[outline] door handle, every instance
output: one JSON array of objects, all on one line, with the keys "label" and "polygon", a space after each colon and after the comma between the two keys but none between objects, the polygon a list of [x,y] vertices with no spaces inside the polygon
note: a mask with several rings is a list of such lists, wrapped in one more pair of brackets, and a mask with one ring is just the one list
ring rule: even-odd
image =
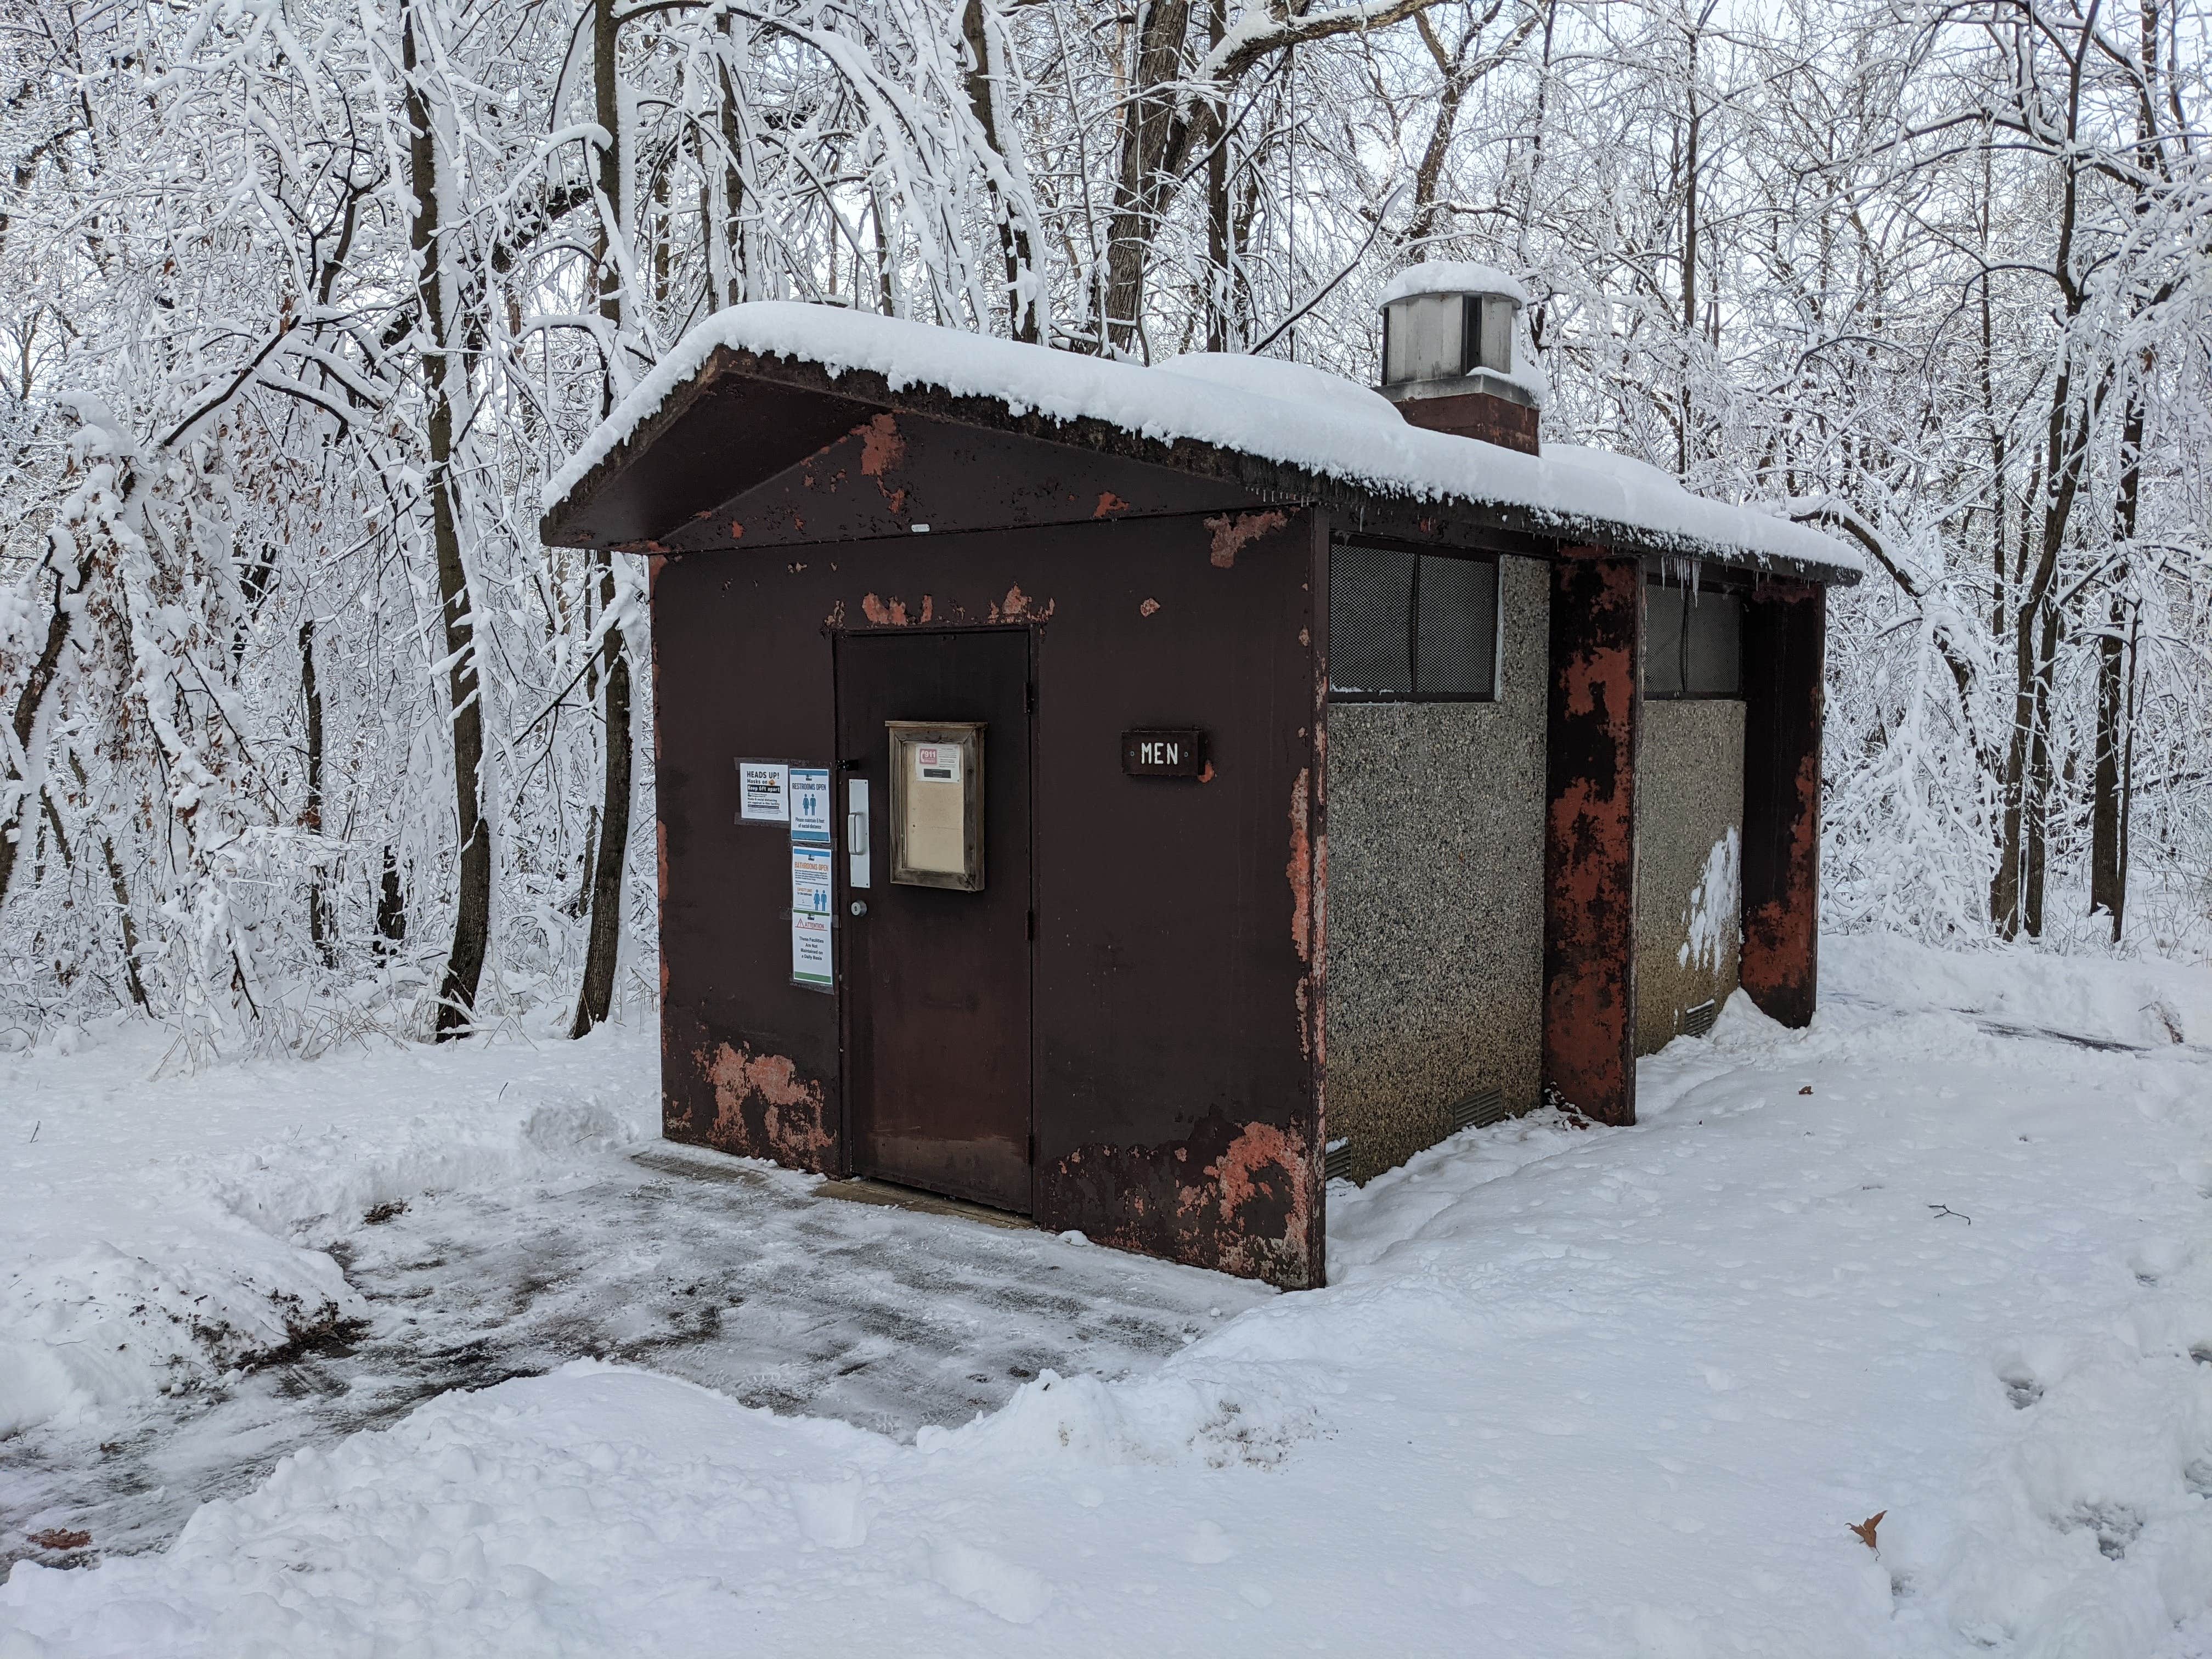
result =
[{"label": "door handle", "polygon": [[854,777],[848,781],[848,810],[845,823],[848,863],[848,885],[858,890],[872,885],[872,865],[870,837],[870,792],[867,779]]}]

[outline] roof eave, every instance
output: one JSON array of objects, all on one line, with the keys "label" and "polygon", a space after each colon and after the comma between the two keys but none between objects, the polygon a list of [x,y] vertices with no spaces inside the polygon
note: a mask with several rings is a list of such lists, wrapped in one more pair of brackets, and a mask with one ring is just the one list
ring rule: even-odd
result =
[{"label": "roof eave", "polygon": [[[1373,533],[1401,533],[1446,544],[1543,556],[1562,546],[1601,544],[1634,556],[1697,557],[1741,570],[1838,586],[1854,585],[1863,573],[1848,566],[1824,564],[1693,536],[1653,532],[1594,515],[1539,513],[1520,505],[1471,496],[1425,497],[1374,489],[1252,453],[1191,438],[1158,440],[1094,416],[1067,419],[1013,409],[1001,398],[921,386],[895,389],[880,372],[836,368],[817,362],[718,344],[697,372],[588,472],[543,517],[540,536],[550,545],[589,547],[600,544],[572,528],[602,490],[679,422],[708,392],[732,377],[829,395],[861,404],[1141,462],[1238,486],[1270,500],[1309,502],[1348,514]],[[606,544],[627,551],[637,544]]]}]

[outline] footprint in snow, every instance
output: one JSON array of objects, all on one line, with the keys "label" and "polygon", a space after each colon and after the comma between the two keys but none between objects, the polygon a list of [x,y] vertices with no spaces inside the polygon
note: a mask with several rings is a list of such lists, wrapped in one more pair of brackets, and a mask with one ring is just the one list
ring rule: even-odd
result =
[{"label": "footprint in snow", "polygon": [[2144,1241],[2131,1255],[2129,1265],[2138,1283],[2147,1287],[2154,1286],[2180,1272],[2188,1263],[2191,1254],[2186,1246],[2174,1239],[2160,1238]]}]

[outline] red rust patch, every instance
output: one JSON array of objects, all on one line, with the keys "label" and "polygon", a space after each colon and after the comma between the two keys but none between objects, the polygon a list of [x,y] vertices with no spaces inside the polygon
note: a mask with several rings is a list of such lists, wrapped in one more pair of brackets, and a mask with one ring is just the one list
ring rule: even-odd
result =
[{"label": "red rust patch", "polygon": [[903,600],[894,598],[887,601],[871,592],[862,598],[862,611],[869,623],[877,626],[906,626],[909,620]]},{"label": "red rust patch", "polygon": [[1212,534],[1210,562],[1218,568],[1231,568],[1238,553],[1260,538],[1283,527],[1289,521],[1287,514],[1280,510],[1268,509],[1237,514],[1224,514],[1203,520],[1204,526]]},{"label": "red rust patch", "polygon": [[702,1067],[714,1092],[716,1115],[707,1138],[710,1145],[817,1172],[827,1170],[835,1156],[835,1144],[824,1121],[824,1092],[821,1082],[802,1078],[795,1063],[783,1055],[752,1053],[748,1048],[720,1043]]},{"label": "red rust patch", "polygon": [[1105,518],[1113,514],[1127,510],[1129,504],[1109,489],[1100,492],[1093,515],[1094,520]]},{"label": "red rust patch", "polygon": [[1638,562],[1570,550],[1553,565],[1547,759],[1546,910],[1543,1051],[1546,1097],[1610,1124],[1633,1124],[1635,1085],[1632,1056],[1636,738],[1642,575]]},{"label": "red rust patch", "polygon": [[1276,1125],[1256,1121],[1248,1123],[1224,1155],[1204,1171],[1216,1181],[1218,1210],[1224,1221],[1232,1219],[1236,1212],[1263,1194],[1255,1178],[1267,1170],[1295,1170],[1302,1162],[1303,1146],[1295,1133]]},{"label": "red rust patch", "polygon": [[906,440],[899,434],[894,416],[887,412],[877,414],[855,431],[863,442],[860,465],[863,475],[878,479],[903,462],[907,447]]},{"label": "red rust patch", "polygon": [[1319,1174],[1310,1154],[1312,1142],[1299,1125],[1207,1117],[1193,1126],[1188,1140],[1164,1146],[1095,1145],[1079,1147],[1041,1170],[1045,1211],[1054,1226],[1078,1226],[1097,1243],[1203,1266],[1294,1289],[1320,1284],[1318,1216]]},{"label": "red rust patch", "polygon": [[1301,961],[1311,961],[1310,934],[1313,864],[1309,819],[1310,769],[1301,769],[1293,784],[1289,811],[1291,827],[1290,855],[1285,869],[1293,898],[1291,941]]},{"label": "red rust patch", "polygon": [[1162,607],[1157,599],[1149,597],[1140,604],[1139,609],[1140,616],[1148,618],[1158,613]]},{"label": "red rust patch", "polygon": [[1005,598],[990,607],[988,620],[994,623],[1021,620],[1046,621],[1050,619],[1055,609],[1055,602],[1048,600],[1041,605],[1016,584],[1009,588]]}]

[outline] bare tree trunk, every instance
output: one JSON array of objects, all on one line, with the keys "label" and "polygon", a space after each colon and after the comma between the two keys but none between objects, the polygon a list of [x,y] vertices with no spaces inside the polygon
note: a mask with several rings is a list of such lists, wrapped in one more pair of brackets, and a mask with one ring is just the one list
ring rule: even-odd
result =
[{"label": "bare tree trunk", "polygon": [[726,157],[722,175],[723,232],[714,248],[726,277],[717,303],[733,306],[750,296],[750,274],[743,216],[745,209],[744,178],[738,159],[742,152],[738,114],[740,88],[733,71],[735,20],[726,11],[717,19],[716,27],[728,42],[718,64],[720,87],[719,127]]},{"label": "bare tree trunk", "polygon": [[[1108,228],[1104,332],[1109,348],[1124,352],[1140,337],[1146,274],[1154,237],[1180,184],[1182,172],[1197,146],[1217,143],[1224,104],[1211,98],[1185,99],[1186,54],[1192,11],[1191,0],[1146,0],[1138,21],[1135,64],[1126,96],[1113,208]],[[1286,7],[1272,14],[1279,27],[1248,38],[1213,68],[1224,92],[1262,58],[1333,35],[1377,29],[1416,15],[1438,0],[1379,0],[1373,9]]]},{"label": "bare tree trunk", "polygon": [[1152,0],[1143,9],[1139,26],[1134,70],[1124,115],[1114,210],[1109,223],[1105,331],[1109,346],[1125,352],[1138,337],[1144,301],[1145,281],[1152,239],[1171,192],[1188,131],[1170,88],[1181,76],[1190,17],[1190,0]]},{"label": "bare tree trunk", "polygon": [[[628,847],[633,757],[630,724],[631,682],[622,629],[611,624],[606,633],[604,684],[604,793],[599,813],[598,843],[592,874],[591,916],[585,971],[570,1036],[581,1037],[609,1016],[619,951],[623,871]],[[594,556],[601,568],[601,600],[605,607],[614,604],[615,588],[611,555],[602,550]]]},{"label": "bare tree trunk", "polygon": [[[143,1010],[150,1007],[137,963],[137,934],[128,887],[111,836],[103,828],[96,834],[117,914],[122,939],[126,986],[134,1003]],[[80,757],[72,750],[67,757],[80,792],[88,799],[91,787]],[[68,853],[58,816],[50,817],[58,842],[66,860]],[[52,812],[51,797],[47,803],[50,816]]]},{"label": "bare tree trunk", "polygon": [[388,845],[383,848],[375,920],[376,929],[380,949],[387,952],[396,950],[406,939],[407,921],[404,893],[399,877],[394,849]]},{"label": "bare tree trunk", "polygon": [[[301,812],[301,826],[319,835],[323,830],[324,793],[323,778],[325,744],[322,702],[317,679],[313,653],[314,622],[312,618],[303,621],[299,630],[301,690],[306,710],[307,789]],[[325,966],[337,967],[335,940],[320,865],[316,865],[308,889],[308,919],[311,941]]]},{"label": "bare tree trunk", "polygon": [[2022,927],[2030,938],[2040,938],[2044,931],[2050,805],[2053,798],[2051,741],[2053,681],[2059,630],[2057,607],[2046,604],[2039,632],[2027,784],[2023,814],[2023,868]]},{"label": "bare tree trunk", "polygon": [[448,667],[459,876],[454,934],[440,991],[434,1030],[439,1042],[463,1035],[471,1023],[489,941],[492,872],[489,830],[479,807],[483,733],[471,614],[455,504],[453,376],[466,372],[454,362],[443,279],[438,144],[418,67],[415,0],[403,0],[401,15],[403,63],[408,75],[406,105],[410,131],[410,244],[415,253],[426,389],[433,535]]},{"label": "bare tree trunk", "polygon": [[[998,228],[1007,288],[1010,325],[1013,338],[1033,343],[1042,341],[1041,309],[1037,302],[1040,276],[1028,228],[1019,222],[1012,203],[993,185],[998,213]],[[993,51],[984,0],[966,0],[961,25],[969,56],[966,89],[973,113],[993,151],[1004,159],[1009,153],[1000,131],[995,100]]]},{"label": "bare tree trunk", "polygon": [[[619,951],[623,865],[627,852],[633,761],[630,727],[630,678],[623,631],[611,621],[605,635],[602,676],[603,799],[598,819],[597,845],[589,872],[590,916],[584,971],[570,1036],[581,1037],[608,1018]],[[610,210],[619,214],[623,198],[616,57],[617,31],[613,0],[595,0],[599,119],[617,140],[600,150],[600,188]],[[612,606],[616,593],[611,556],[602,549],[594,554],[603,613]],[[602,291],[602,308],[620,337],[624,319],[624,296],[618,282],[611,280]],[[608,257],[602,265],[612,276],[616,263]]]},{"label": "bare tree trunk", "polygon": [[143,1010],[150,1006],[143,985],[137,960],[138,940],[128,888],[111,837],[102,833],[98,838],[121,932],[126,986],[134,1003]]},{"label": "bare tree trunk", "polygon": [[[72,617],[58,586],[55,606],[42,648],[18,693],[11,719],[15,752],[23,756],[27,767],[30,747],[46,696],[52,685],[70,632]],[[15,869],[21,836],[29,822],[33,790],[27,773],[19,773],[11,759],[6,782],[18,789],[21,797],[0,820],[0,905],[4,903]]]},{"label": "bare tree trunk", "polygon": [[[1207,264],[1205,303],[1207,351],[1229,352],[1233,334],[1232,212],[1230,194],[1230,140],[1226,123],[1217,122],[1207,152],[1206,182]],[[1226,0],[1208,0],[1207,25],[1209,48],[1218,48],[1226,31]]]},{"label": "bare tree trunk", "polygon": [[[2127,578],[2125,560],[2114,569],[2106,623],[2098,640],[2097,720],[2092,790],[2091,908],[2108,915],[2115,943],[2122,938],[2125,904],[2122,824],[2126,815],[2123,799],[2122,755],[2131,734],[2124,732],[2129,663],[2124,632],[2129,611],[2121,588]],[[2140,499],[2141,453],[2146,416],[2144,395],[2139,387],[2130,389],[2122,442],[2122,471],[2115,505],[2115,530],[2123,544],[2131,543],[2136,532]]]}]

